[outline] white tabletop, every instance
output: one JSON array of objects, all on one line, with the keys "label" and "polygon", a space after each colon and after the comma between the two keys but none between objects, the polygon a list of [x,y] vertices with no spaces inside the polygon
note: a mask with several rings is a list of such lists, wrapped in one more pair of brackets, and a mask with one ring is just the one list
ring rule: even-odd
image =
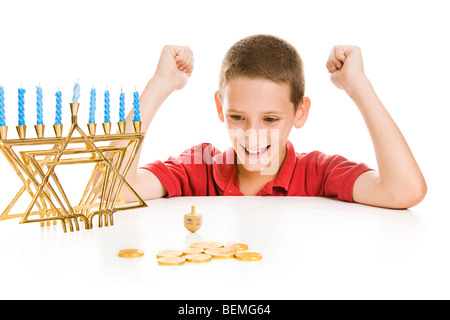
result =
[{"label": "white tabletop", "polygon": [[[450,271],[448,219],[433,219],[433,213],[426,206],[405,210],[388,210],[322,198],[286,197],[186,197],[148,201],[148,208],[119,212],[114,215],[114,226],[84,230],[64,233],[60,225],[41,228],[38,223],[20,224],[18,218],[0,222],[1,274],[0,299],[19,298],[91,298],[106,299],[111,298],[186,299],[393,299],[450,298]],[[209,241],[242,242],[249,245],[249,251],[257,251],[263,255],[263,260],[255,262],[244,262],[233,259],[220,260],[216,259],[204,264],[186,264],[179,266],[158,266],[155,254],[162,249],[182,249],[194,241]],[[184,214],[190,211],[191,205],[196,205],[196,211],[203,214],[203,225],[199,231],[192,234],[185,229],[183,223]],[[145,250],[145,257],[132,259],[118,258],[119,249],[138,248]]]}]

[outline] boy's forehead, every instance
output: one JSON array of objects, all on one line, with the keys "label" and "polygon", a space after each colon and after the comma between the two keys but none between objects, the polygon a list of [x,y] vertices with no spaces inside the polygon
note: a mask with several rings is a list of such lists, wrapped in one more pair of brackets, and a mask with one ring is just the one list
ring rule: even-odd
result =
[{"label": "boy's forehead", "polygon": [[223,104],[226,109],[238,111],[242,109],[247,109],[251,107],[262,110],[267,109],[274,109],[274,111],[281,111],[287,107],[289,109],[293,107],[290,97],[290,89],[287,83],[277,83],[269,80],[259,79],[238,78],[233,80],[232,80],[225,86],[223,94]]}]

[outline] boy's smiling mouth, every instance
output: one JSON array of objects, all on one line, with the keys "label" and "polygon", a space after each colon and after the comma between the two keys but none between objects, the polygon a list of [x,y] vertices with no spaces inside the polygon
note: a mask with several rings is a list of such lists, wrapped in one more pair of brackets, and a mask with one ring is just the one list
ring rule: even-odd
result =
[{"label": "boy's smiling mouth", "polygon": [[254,148],[246,148],[245,146],[241,145],[245,151],[246,154],[250,156],[260,156],[264,154],[270,147],[270,145],[267,146],[263,148],[258,149]]}]

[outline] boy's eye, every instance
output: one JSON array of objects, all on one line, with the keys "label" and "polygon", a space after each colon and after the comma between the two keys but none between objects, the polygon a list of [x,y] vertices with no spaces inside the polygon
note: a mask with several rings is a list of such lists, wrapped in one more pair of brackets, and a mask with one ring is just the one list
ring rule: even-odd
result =
[{"label": "boy's eye", "polygon": [[271,117],[264,118],[265,121],[271,123],[275,122],[279,120],[280,119],[272,117]]},{"label": "boy's eye", "polygon": [[242,116],[236,115],[230,115],[229,117],[234,120],[243,120],[244,118]]}]

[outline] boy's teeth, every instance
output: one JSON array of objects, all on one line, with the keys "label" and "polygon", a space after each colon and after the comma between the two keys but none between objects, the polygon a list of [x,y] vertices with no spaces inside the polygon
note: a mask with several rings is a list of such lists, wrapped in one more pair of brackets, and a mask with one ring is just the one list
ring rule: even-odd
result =
[{"label": "boy's teeth", "polygon": [[265,147],[265,148],[258,150],[259,149],[254,150],[245,148],[245,149],[249,154],[253,154],[254,155],[264,153],[267,149],[269,147]]}]

